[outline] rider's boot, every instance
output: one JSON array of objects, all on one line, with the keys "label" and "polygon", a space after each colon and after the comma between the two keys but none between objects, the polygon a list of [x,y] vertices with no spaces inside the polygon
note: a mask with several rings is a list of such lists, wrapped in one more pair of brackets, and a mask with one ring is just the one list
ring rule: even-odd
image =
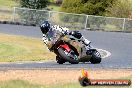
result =
[{"label": "rider's boot", "polygon": [[91,41],[88,40],[82,36],[81,39],[85,45],[87,47],[85,47],[88,51],[90,49],[90,45]]}]

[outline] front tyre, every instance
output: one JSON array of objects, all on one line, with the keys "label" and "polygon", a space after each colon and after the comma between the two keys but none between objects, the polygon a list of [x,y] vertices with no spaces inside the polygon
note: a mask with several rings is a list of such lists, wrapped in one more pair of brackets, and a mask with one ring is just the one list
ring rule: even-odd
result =
[{"label": "front tyre", "polygon": [[90,61],[92,64],[96,64],[100,63],[102,59],[100,54],[97,50],[93,51],[92,56],[92,58],[90,60]]},{"label": "front tyre", "polygon": [[78,58],[78,57],[73,50],[70,50],[70,52],[68,52],[63,48],[59,48],[58,51],[59,55],[65,60],[72,64],[78,64],[79,63]]},{"label": "front tyre", "polygon": [[56,60],[58,64],[62,64],[65,63],[65,60],[60,58],[59,56],[56,56]]}]

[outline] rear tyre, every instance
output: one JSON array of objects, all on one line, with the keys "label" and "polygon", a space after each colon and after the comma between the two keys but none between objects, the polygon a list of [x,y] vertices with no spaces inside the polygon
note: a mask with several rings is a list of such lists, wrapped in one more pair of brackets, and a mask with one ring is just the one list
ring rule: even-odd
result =
[{"label": "rear tyre", "polygon": [[102,59],[100,54],[97,50],[93,51],[92,56],[92,58],[90,60],[91,63],[94,64],[99,64],[100,63]]},{"label": "rear tyre", "polygon": [[65,63],[65,60],[60,58],[59,56],[56,56],[56,60],[58,64],[62,64]]},{"label": "rear tyre", "polygon": [[[72,53],[68,53],[65,49],[61,48],[59,48],[58,51],[59,55],[64,59],[70,63],[73,64],[78,64],[79,63],[78,58],[74,51],[72,50],[71,49]],[[71,56],[71,54],[72,54],[72,55]]]}]

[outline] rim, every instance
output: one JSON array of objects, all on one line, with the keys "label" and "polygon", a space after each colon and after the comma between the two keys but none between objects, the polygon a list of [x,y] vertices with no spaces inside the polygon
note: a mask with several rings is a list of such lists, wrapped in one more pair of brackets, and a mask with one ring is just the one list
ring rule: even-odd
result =
[{"label": "rim", "polygon": [[99,52],[97,51],[94,52],[94,53],[97,57],[101,58],[101,56]]}]

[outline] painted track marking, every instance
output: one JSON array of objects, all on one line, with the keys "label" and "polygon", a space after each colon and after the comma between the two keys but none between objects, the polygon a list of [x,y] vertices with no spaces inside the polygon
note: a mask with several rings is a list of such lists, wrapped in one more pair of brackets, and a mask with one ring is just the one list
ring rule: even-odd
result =
[{"label": "painted track marking", "polygon": [[107,54],[102,56],[104,57],[101,58],[106,58],[112,55],[111,54],[109,51],[102,49],[96,49],[100,52],[104,52],[103,53],[105,52]]}]

